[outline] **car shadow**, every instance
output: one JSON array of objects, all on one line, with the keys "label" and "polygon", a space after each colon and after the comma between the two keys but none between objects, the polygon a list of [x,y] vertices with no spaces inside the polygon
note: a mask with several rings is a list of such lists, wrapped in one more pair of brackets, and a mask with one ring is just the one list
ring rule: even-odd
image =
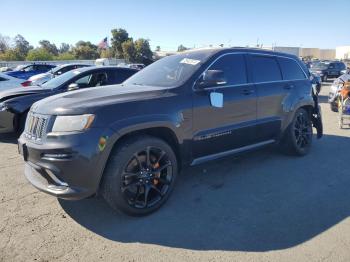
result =
[{"label": "car shadow", "polygon": [[324,135],[323,139],[314,141],[311,153],[304,157],[285,156],[270,148],[240,156],[212,162],[183,170],[173,193],[169,200],[160,210],[146,217],[136,218],[120,214],[111,210],[101,198],[93,198],[80,201],[58,201],[69,216],[82,226],[103,237],[111,240],[126,243],[143,243],[194,250],[252,251],[257,252],[290,248],[305,242],[327,230],[349,216],[350,210],[350,178],[347,166],[349,154],[350,137]]},{"label": "car shadow", "polygon": [[13,133],[8,133],[4,134],[0,134],[0,143],[17,144],[18,135]]}]

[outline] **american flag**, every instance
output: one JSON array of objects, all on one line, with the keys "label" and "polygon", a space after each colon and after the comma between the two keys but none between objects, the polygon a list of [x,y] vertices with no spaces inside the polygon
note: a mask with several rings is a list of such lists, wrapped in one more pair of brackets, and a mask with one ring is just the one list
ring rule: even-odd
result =
[{"label": "american flag", "polygon": [[102,49],[106,49],[108,46],[107,37],[105,37],[98,45],[99,48]]}]

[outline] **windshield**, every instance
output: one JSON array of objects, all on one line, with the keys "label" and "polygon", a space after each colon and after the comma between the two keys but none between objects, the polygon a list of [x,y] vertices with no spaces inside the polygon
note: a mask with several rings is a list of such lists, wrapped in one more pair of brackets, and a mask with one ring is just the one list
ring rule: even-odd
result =
[{"label": "windshield", "polygon": [[60,86],[72,78],[81,73],[79,72],[81,71],[75,70],[71,71],[70,71],[63,74],[48,81],[42,85],[42,87],[48,89],[52,89],[56,88]]},{"label": "windshield", "polygon": [[161,59],[148,66],[125,81],[124,84],[135,85],[157,86],[162,87],[175,87],[180,85],[187,81],[192,74],[202,65],[212,53],[210,52],[201,52],[189,52],[181,54],[176,55],[172,55]]},{"label": "windshield", "polygon": [[59,65],[61,66],[57,66],[50,70],[51,73],[54,74],[64,67],[63,65]]}]

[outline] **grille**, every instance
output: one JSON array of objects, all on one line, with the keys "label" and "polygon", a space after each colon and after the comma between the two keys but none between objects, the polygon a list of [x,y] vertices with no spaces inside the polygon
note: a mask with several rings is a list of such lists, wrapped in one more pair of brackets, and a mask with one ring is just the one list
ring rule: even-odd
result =
[{"label": "grille", "polygon": [[46,131],[48,119],[49,118],[45,117],[33,114],[34,113],[29,113],[26,122],[25,128],[25,132],[24,132],[26,137],[35,140],[41,140]]}]

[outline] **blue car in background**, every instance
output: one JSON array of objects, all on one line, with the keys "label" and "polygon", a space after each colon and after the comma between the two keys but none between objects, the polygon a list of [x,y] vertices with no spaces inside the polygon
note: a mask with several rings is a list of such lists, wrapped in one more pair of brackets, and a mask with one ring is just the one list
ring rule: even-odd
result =
[{"label": "blue car in background", "polygon": [[18,78],[27,80],[28,79],[32,76],[35,75],[48,72],[50,70],[55,67],[55,65],[45,64],[29,64],[24,66],[19,69],[16,69],[13,71],[6,72],[7,75]]}]

